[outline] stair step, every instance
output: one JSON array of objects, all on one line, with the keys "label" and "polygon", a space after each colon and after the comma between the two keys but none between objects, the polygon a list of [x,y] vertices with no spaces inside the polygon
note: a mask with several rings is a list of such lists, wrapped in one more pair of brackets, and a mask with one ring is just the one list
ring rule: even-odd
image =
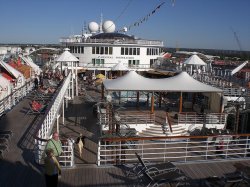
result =
[{"label": "stair step", "polygon": [[165,132],[161,131],[163,130],[159,131],[147,130],[145,131],[145,130],[141,132],[144,133],[142,132],[146,133],[145,132],[149,134],[149,133],[154,134],[163,134]]}]

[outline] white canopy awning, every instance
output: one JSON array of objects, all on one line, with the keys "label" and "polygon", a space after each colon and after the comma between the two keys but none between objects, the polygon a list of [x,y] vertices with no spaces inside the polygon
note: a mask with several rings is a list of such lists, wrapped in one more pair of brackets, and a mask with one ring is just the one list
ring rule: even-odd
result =
[{"label": "white canopy awning", "polygon": [[196,80],[189,75],[185,72],[183,72],[173,77],[160,79],[154,79],[146,78],[140,75],[133,71],[130,71],[125,75],[116,79],[107,79],[103,82],[105,90],[116,91],[159,91],[180,92],[222,92],[222,90],[205,84]]},{"label": "white canopy awning", "polygon": [[128,70],[128,66],[127,68],[122,62],[120,62],[116,64],[110,69],[113,71],[127,71]]},{"label": "white canopy awning", "polygon": [[32,59],[28,56],[25,57],[25,56],[20,55],[20,58],[29,66],[33,69],[35,73],[39,75],[42,71],[40,67],[34,63]]},{"label": "white canopy awning", "polygon": [[192,65],[203,65],[203,66],[207,65],[204,61],[195,54],[193,55],[187,59],[187,60],[183,62],[183,64]]},{"label": "white canopy awning", "polygon": [[0,61],[0,65],[7,71],[17,79],[17,87],[19,87],[23,85],[24,85],[25,81],[24,75],[20,72],[8,64],[2,61]]},{"label": "white canopy awning", "polygon": [[58,62],[78,62],[79,61],[75,56],[70,53],[68,48],[66,48],[64,52],[55,60]]}]

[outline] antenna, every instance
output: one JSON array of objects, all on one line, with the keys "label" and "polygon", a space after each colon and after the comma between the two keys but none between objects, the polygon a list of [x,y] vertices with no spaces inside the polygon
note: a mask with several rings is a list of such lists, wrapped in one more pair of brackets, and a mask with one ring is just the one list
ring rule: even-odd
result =
[{"label": "antenna", "polygon": [[172,0],[172,6],[176,5],[175,4],[175,1],[177,0]]},{"label": "antenna", "polygon": [[87,24],[85,20],[84,23],[83,29],[86,33],[87,31]]},{"label": "antenna", "polygon": [[234,31],[232,27],[230,27],[232,32],[233,32],[235,38],[237,43],[240,50],[243,51],[242,48],[241,44],[238,37],[236,32]]},{"label": "antenna", "polygon": [[102,27],[103,23],[103,14],[101,13],[100,21],[99,32],[102,33],[103,33]]}]

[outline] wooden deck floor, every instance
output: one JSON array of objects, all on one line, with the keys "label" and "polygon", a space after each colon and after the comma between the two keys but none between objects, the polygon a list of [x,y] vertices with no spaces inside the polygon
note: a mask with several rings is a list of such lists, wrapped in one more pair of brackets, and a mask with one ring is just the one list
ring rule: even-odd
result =
[{"label": "wooden deck floor", "polygon": [[[70,137],[75,139],[81,131],[87,138],[83,156],[81,160],[76,150],[76,167],[69,169],[64,169],[59,182],[59,187],[87,186],[91,187],[94,186],[98,187],[113,186],[123,187],[136,185],[141,186],[136,178],[130,178],[126,177],[127,167],[118,167],[114,166],[106,167],[98,167],[96,164],[97,144],[98,136],[101,134],[96,125],[96,120],[93,116],[91,107],[95,101],[100,100],[100,95],[92,91],[88,91],[92,98],[86,97],[78,97],[70,104],[65,114],[65,124],[60,126],[60,133],[62,138]],[[43,166],[35,164],[33,151],[34,145],[34,140],[33,136],[35,128],[34,123],[40,116],[30,115],[25,115],[28,108],[29,99],[26,98],[4,116],[0,119],[0,130],[6,129],[14,131],[14,135],[9,143],[9,152],[6,153],[4,159],[0,160],[0,186],[14,187],[41,186],[45,186],[45,183],[43,175]],[[227,161],[227,162],[180,164],[176,164],[185,174],[191,178],[196,179],[205,178],[211,176],[222,176],[223,174],[232,172],[236,170],[235,166],[236,162]],[[236,163],[241,163],[246,166],[250,166],[250,161],[243,160]]]}]

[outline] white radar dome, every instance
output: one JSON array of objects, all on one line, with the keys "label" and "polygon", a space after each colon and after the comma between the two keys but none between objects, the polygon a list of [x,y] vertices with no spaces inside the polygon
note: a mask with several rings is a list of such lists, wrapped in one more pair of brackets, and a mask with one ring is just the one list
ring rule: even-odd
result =
[{"label": "white radar dome", "polygon": [[88,24],[88,28],[91,33],[96,33],[99,29],[99,25],[95,22],[91,22]]},{"label": "white radar dome", "polygon": [[115,31],[115,25],[113,21],[108,20],[104,22],[102,26],[103,31],[106,33],[111,33]]}]

